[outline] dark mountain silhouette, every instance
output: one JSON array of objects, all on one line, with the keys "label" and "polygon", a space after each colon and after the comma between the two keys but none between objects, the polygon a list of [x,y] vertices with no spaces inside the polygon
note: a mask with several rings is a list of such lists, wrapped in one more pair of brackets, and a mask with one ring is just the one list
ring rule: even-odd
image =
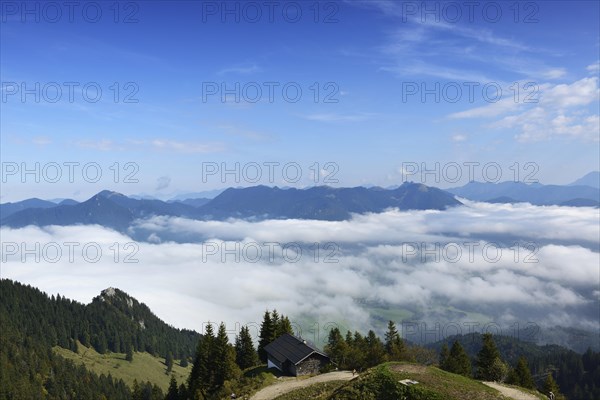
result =
[{"label": "dark mountain silhouette", "polygon": [[[589,200],[586,204],[592,204],[600,201],[600,190],[590,186],[567,186],[553,185],[527,184],[520,182],[483,183],[479,182],[471,182],[463,186],[455,188],[449,189],[447,191],[456,195],[470,200],[483,201],[500,202],[499,199],[511,200],[505,202],[527,202],[536,205],[558,205],[578,199]],[[580,203],[584,204],[580,201],[571,203],[574,205]]]},{"label": "dark mountain silhouette", "polygon": [[406,183],[396,189],[368,188],[360,187],[350,188],[312,187],[308,189],[282,189],[275,187],[258,186],[240,189],[230,188],[215,198],[198,207],[193,206],[194,202],[165,202],[158,200],[144,200],[134,199],[115,192],[103,191],[84,202],[71,205],[58,205],[51,208],[28,208],[14,213],[2,219],[2,225],[13,227],[56,225],[97,224],[125,232],[134,220],[157,216],[168,216],[207,220],[212,219],[243,218],[263,219],[268,218],[289,218],[331,220],[342,220],[350,218],[352,213],[380,212],[391,207],[396,207],[402,210],[417,209],[435,209],[440,210],[460,204],[452,195],[442,190],[420,184]]},{"label": "dark mountain silhouette", "polygon": [[13,203],[12,202],[0,204],[0,219],[2,219],[20,211],[31,208],[48,208],[55,207],[58,205],[50,201],[38,199],[39,198],[32,198],[21,201]]},{"label": "dark mountain silhouette", "polygon": [[350,218],[352,213],[381,212],[387,208],[396,207],[402,210],[415,209],[436,209],[440,210],[460,204],[452,195],[439,189],[413,183],[405,183],[399,188],[392,190],[388,190],[377,187],[369,188],[360,187],[348,188],[333,188],[325,186],[313,187],[306,189],[282,189],[275,187],[259,186],[240,189],[230,188],[205,205],[199,208],[200,217],[207,219],[220,219],[233,217],[242,218],[286,218],[332,220],[344,220]]},{"label": "dark mountain silhouette", "polygon": [[598,207],[600,204],[597,200],[588,199],[576,198],[578,199],[574,199],[563,202],[559,205],[565,206],[578,207]]},{"label": "dark mountain silhouette", "polygon": [[589,173],[570,184],[567,186],[588,186],[596,188],[600,188],[600,171],[594,171]]}]

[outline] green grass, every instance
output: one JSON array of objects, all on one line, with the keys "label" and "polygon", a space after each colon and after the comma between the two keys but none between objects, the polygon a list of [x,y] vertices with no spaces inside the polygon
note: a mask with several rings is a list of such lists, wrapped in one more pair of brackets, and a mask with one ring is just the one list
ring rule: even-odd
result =
[{"label": "green grass", "polygon": [[260,366],[252,367],[242,371],[242,375],[240,379],[232,382],[226,382],[225,386],[221,391],[226,398],[231,392],[235,393],[239,399],[249,398],[258,391],[277,382],[277,377],[281,376],[280,372],[275,369],[268,369],[266,365],[262,365]]},{"label": "green grass", "polygon": [[503,396],[496,390],[487,386],[480,382],[463,376],[450,373],[434,367],[427,367],[419,365],[406,363],[391,363],[386,365],[398,380],[407,379],[415,380],[419,382],[418,386],[422,387],[440,395],[444,398],[450,400],[464,400],[468,399],[489,400],[503,399]]},{"label": "green grass", "polygon": [[[408,389],[407,398],[411,400],[473,400],[507,400],[500,392],[478,381],[465,377],[447,372],[434,367],[410,363],[390,362],[370,369],[361,374],[358,379],[347,382],[342,381],[316,384],[308,388],[295,391],[279,396],[276,400],[298,400],[302,399],[325,400],[346,400],[362,398],[369,399],[398,398],[399,394]],[[403,379],[411,379],[419,383],[406,389],[398,382]],[[518,388],[524,392],[532,394],[541,399],[545,398],[538,392]]]},{"label": "green grass", "polygon": [[92,348],[88,348],[79,343],[79,352],[75,353],[69,350],[57,346],[53,348],[54,352],[67,359],[73,360],[77,364],[82,364],[88,369],[98,374],[103,374],[107,375],[110,373],[113,378],[121,379],[131,387],[135,379],[139,382],[149,381],[157,385],[165,392],[168,388],[171,374],[175,375],[178,384],[185,382],[191,370],[191,363],[185,368],[180,367],[178,359],[174,363],[173,368],[171,373],[167,374],[166,371],[165,359],[161,358],[155,357],[148,353],[134,353],[132,362],[126,361],[124,353],[114,353],[100,354]]}]

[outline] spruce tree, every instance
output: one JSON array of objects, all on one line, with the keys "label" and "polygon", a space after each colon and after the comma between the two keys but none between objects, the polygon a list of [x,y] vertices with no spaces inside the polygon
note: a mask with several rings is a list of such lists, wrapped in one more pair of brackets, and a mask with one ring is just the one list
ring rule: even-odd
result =
[{"label": "spruce tree", "polygon": [[499,380],[497,374],[494,374],[494,363],[496,359],[501,361],[499,352],[491,334],[486,332],[483,336],[483,345],[477,356],[476,364],[477,366],[477,371],[476,375],[477,379],[492,381]]},{"label": "spruce tree", "polygon": [[173,357],[171,352],[169,351],[167,354],[165,361],[165,363],[167,370],[166,372],[168,373],[172,371],[173,365]]},{"label": "spruce tree", "polygon": [[388,327],[385,336],[385,345],[387,354],[389,360],[398,361],[402,359],[406,350],[405,345],[403,340],[400,336],[397,330],[394,322],[390,320],[388,323]]},{"label": "spruce tree", "polygon": [[204,333],[197,346],[195,357],[191,372],[188,378],[188,388],[190,397],[193,399],[200,397],[204,398],[208,390],[213,386],[212,377],[212,367],[211,363],[212,359],[212,352],[214,339],[214,332],[211,324],[208,323]]},{"label": "spruce tree", "polygon": [[130,344],[129,344],[125,347],[127,348],[126,353],[126,360],[130,362],[134,361],[133,360],[133,346]]},{"label": "spruce tree", "polygon": [[458,341],[455,341],[450,351],[447,363],[448,371],[450,372],[468,377],[471,376],[472,371],[471,362],[469,357],[462,346]]},{"label": "spruce tree", "polygon": [[263,348],[271,342],[274,335],[274,326],[273,326],[270,312],[267,310],[265,312],[261,326],[259,338],[258,352],[259,358],[261,362],[266,363],[267,361],[267,353]]},{"label": "spruce tree", "polygon": [[366,361],[366,365],[369,367],[377,365],[385,361],[385,348],[383,344],[379,338],[375,334],[371,329],[368,333],[366,340],[367,348]]},{"label": "spruce tree", "polygon": [[104,332],[100,332],[100,333],[97,338],[97,343],[96,348],[97,352],[101,354],[105,354],[107,351],[107,341]]},{"label": "spruce tree", "polygon": [[337,365],[341,368],[346,368],[346,360],[348,353],[348,346],[346,342],[340,332],[339,328],[336,327],[330,330],[328,338],[328,342],[324,350],[329,356],[333,363]]},{"label": "spruce tree", "polygon": [[116,353],[121,353],[120,340],[120,336],[119,338],[118,332],[115,332],[113,336],[112,343],[112,351]]},{"label": "spruce tree", "polygon": [[511,372],[506,382],[512,384],[519,386],[530,389],[535,389],[535,384],[530,371],[527,361],[525,357],[521,356],[518,360],[517,365]]},{"label": "spruce tree", "polygon": [[447,370],[448,370],[449,353],[449,349],[447,344],[445,342],[442,346],[439,357],[439,365],[440,369]]},{"label": "spruce tree", "polygon": [[235,346],[236,356],[236,362],[240,369],[244,370],[245,369],[254,366],[258,364],[258,356],[253,344],[248,327],[247,326],[243,326],[240,331],[239,335],[236,336]]},{"label": "spruce tree", "polygon": [[564,397],[560,394],[560,390],[558,386],[551,373],[549,373],[543,385],[542,391],[545,395],[549,396],[551,391],[555,396],[555,400],[563,399]]},{"label": "spruce tree", "polygon": [[212,357],[212,368],[214,391],[222,387],[225,381],[232,379],[236,375],[235,352],[230,346],[224,322],[220,323],[217,335],[215,339],[211,353]]},{"label": "spruce tree", "polygon": [[132,394],[132,400],[144,400],[142,389],[136,379],[134,379]]},{"label": "spruce tree", "polygon": [[189,398],[188,393],[188,391],[185,385],[183,384],[184,383],[180,384],[178,392],[179,398],[181,400],[186,400]]},{"label": "spruce tree", "polygon": [[165,398],[165,400],[180,400],[178,387],[177,382],[174,375],[171,375],[170,383],[169,386],[167,394]]},{"label": "spruce tree", "polygon": [[279,335],[279,329],[280,317],[276,309],[274,309],[271,313],[271,322],[273,327],[273,331],[271,339],[272,340],[276,339]]},{"label": "spruce tree", "polygon": [[278,328],[278,333],[277,337],[287,333],[293,335],[294,333],[292,325],[288,317],[286,316],[282,316],[279,321]]}]

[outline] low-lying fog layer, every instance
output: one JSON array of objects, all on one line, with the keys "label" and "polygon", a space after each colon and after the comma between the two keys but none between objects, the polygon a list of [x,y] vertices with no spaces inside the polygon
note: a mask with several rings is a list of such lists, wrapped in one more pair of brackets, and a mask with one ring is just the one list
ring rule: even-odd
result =
[{"label": "low-lying fog layer", "polygon": [[305,336],[321,341],[329,322],[360,330],[373,327],[382,332],[386,318],[403,318],[425,324],[420,329],[433,329],[435,322],[441,323],[441,333],[455,333],[458,325],[467,331],[470,322],[495,323],[503,330],[534,323],[540,326],[567,326],[598,330],[600,224],[599,209],[477,203],[465,201],[466,205],[445,211],[388,211],[380,214],[358,215],[348,221],[271,220],[256,222],[238,220],[205,222],[176,218],[157,217],[136,222],[127,236],[99,226],[79,226],[12,229],[2,228],[2,276],[35,286],[49,293],[59,293],[86,303],[107,287],[118,287],[145,303],[161,318],[175,326],[201,330],[204,321],[225,321],[232,333],[237,324],[259,323],[266,308],[275,309],[290,316]]}]

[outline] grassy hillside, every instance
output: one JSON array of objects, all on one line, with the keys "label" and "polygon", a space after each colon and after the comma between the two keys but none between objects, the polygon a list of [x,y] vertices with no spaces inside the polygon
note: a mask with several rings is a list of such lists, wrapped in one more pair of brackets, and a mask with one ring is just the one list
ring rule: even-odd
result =
[{"label": "grassy hillside", "polygon": [[186,368],[179,367],[179,361],[175,361],[173,366],[172,373],[167,374],[166,371],[165,359],[155,357],[145,352],[135,352],[133,358],[132,362],[126,361],[125,354],[119,353],[113,353],[101,354],[97,352],[92,348],[88,348],[78,343],[79,352],[75,353],[69,350],[57,346],[53,348],[54,352],[67,359],[73,360],[76,364],[82,364],[90,370],[98,374],[111,374],[113,378],[120,378],[131,387],[135,378],[139,382],[149,381],[157,385],[166,392],[168,387],[171,374],[174,374],[179,384],[185,382],[191,370],[191,364]]},{"label": "grassy hillside", "polygon": [[[296,390],[277,397],[276,400],[288,400],[305,399],[309,393],[309,398],[320,400],[382,399],[401,398],[403,394],[407,400],[507,400],[498,391],[485,385],[478,381],[444,371],[437,368],[408,363],[386,363],[373,368],[360,375],[358,379],[347,382],[335,381],[314,385],[307,389]],[[404,379],[409,379],[419,382],[416,386],[406,387],[398,382]],[[534,394],[541,399],[546,399],[540,394]]]}]

